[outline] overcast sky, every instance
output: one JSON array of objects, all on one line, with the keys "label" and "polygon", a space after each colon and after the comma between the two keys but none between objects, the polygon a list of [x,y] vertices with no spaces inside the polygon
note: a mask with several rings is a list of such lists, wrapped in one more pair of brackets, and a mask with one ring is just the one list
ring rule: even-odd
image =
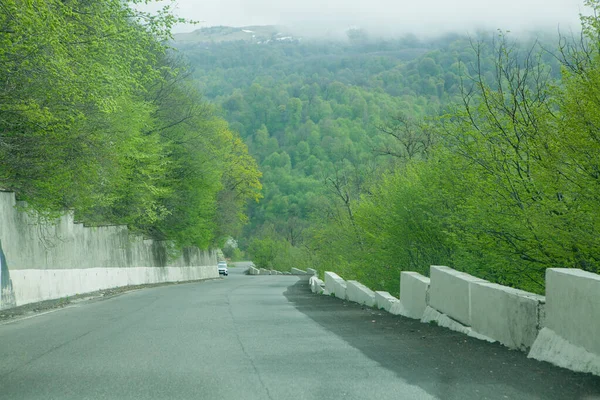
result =
[{"label": "overcast sky", "polygon": [[193,30],[199,27],[220,25],[239,26],[276,24],[288,26],[308,32],[324,32],[356,26],[375,32],[388,33],[428,33],[435,34],[448,31],[463,32],[484,28],[518,31],[545,28],[566,30],[570,28],[579,29],[579,13],[586,11],[583,6],[583,0],[377,0],[175,0],[177,14],[183,17],[203,21],[199,26],[177,26],[175,32],[184,32]]}]

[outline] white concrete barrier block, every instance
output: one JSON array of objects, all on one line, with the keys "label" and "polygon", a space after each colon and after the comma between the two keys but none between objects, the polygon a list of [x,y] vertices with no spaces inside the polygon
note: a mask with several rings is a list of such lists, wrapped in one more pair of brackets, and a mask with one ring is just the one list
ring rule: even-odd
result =
[{"label": "white concrete barrier block", "polygon": [[263,268],[261,268],[260,271],[260,275],[270,275],[270,272],[267,270]]},{"label": "white concrete barrier block", "polygon": [[393,315],[398,315],[407,316],[407,313],[401,301],[397,301],[399,302],[394,302],[390,308],[389,313]]},{"label": "white concrete barrier block", "polygon": [[315,276],[312,276],[309,281],[309,284],[313,293],[322,294],[324,290],[324,282],[319,279]]},{"label": "white concrete barrier block", "polygon": [[320,294],[324,294],[325,290],[324,291],[325,286],[324,281],[316,277],[315,283],[317,291],[316,292]]},{"label": "white concrete barrier block", "polygon": [[595,274],[578,269],[566,269],[552,268],[546,270],[546,317],[545,326],[576,346],[580,346],[595,354],[600,355],[600,275]]},{"label": "white concrete barrier block", "polygon": [[291,274],[298,275],[304,275],[308,272],[295,268],[291,268]]},{"label": "white concrete barrier block", "polygon": [[312,292],[315,293],[315,286],[314,288],[315,284],[315,279],[316,279],[315,277],[311,277],[309,280],[309,287],[310,287]]},{"label": "white concrete barrier block", "polygon": [[335,273],[330,271],[326,271],[324,274],[325,282],[325,290],[330,293],[335,293],[335,282],[339,280],[343,282],[343,279]]},{"label": "white concrete barrier block", "polygon": [[336,297],[343,300],[347,300],[347,285],[345,281],[343,280],[336,280],[334,283],[334,290],[333,292]]},{"label": "white concrete barrier block", "polygon": [[248,274],[251,275],[259,275],[260,273],[260,272],[257,268],[253,267],[250,267],[248,270]]},{"label": "white concrete barrier block", "polygon": [[466,334],[470,331],[467,327],[454,320],[450,318],[446,315],[433,308],[428,306],[424,312],[420,322],[427,323],[433,323],[439,326],[447,328],[454,331]]},{"label": "white concrete barrier block", "polygon": [[416,272],[402,271],[400,279],[400,300],[402,304],[402,308],[398,309],[399,314],[414,319],[421,319],[428,304],[428,300],[430,284],[430,279]]},{"label": "white concrete barrier block", "polygon": [[528,358],[549,362],[555,365],[575,371],[589,373],[600,376],[600,355],[595,354],[580,346],[575,345],[565,339],[549,328],[543,328],[540,332],[529,353]]},{"label": "white concrete barrier block", "polygon": [[600,275],[591,273],[578,269],[551,268],[546,270],[546,291],[545,326],[540,333],[531,349],[529,357],[549,362],[559,366],[583,372],[589,372],[600,376]]},{"label": "white concrete barrier block", "polygon": [[428,305],[445,314],[451,318],[467,326],[471,326],[471,283],[487,281],[470,275],[444,266],[431,266],[430,273],[430,284],[429,301]]},{"label": "white concrete barrier block", "polygon": [[541,328],[540,323],[540,318],[543,313],[545,298],[535,294],[497,284],[485,282],[472,282],[471,287],[471,327],[474,331],[496,340],[508,347],[513,349],[526,350],[532,346]]},{"label": "white concrete barrier block", "polygon": [[315,276],[317,275],[317,271],[316,270],[311,268],[307,268],[306,271],[307,274]]},{"label": "white concrete barrier block", "polygon": [[375,295],[373,291],[361,283],[357,281],[349,280],[347,283],[346,296],[348,300],[370,307],[374,307],[376,304]]},{"label": "white concrete barrier block", "polygon": [[375,300],[377,309],[382,309],[389,312],[393,304],[394,304],[400,301],[387,292],[381,291],[375,291]]},{"label": "white concrete barrier block", "polygon": [[492,343],[496,341],[495,340],[472,330],[472,328],[463,325],[444,314],[431,307],[428,306],[423,314],[423,317],[421,318],[421,322],[426,323],[433,323],[439,326],[458,332],[462,333],[474,338],[487,341]]}]

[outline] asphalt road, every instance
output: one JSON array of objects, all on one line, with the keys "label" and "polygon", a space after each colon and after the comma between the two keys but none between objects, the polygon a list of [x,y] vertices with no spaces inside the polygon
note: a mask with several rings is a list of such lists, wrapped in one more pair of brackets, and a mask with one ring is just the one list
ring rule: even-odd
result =
[{"label": "asphalt road", "polygon": [[571,372],[528,359],[522,353],[466,337],[441,328],[370,309],[329,297],[314,295],[294,276],[244,276],[242,268],[230,268],[229,278],[138,290],[107,299],[86,301],[64,309],[26,319],[3,322],[0,326],[0,399],[240,399],[244,400],[263,399],[382,399],[600,399],[600,378]]}]

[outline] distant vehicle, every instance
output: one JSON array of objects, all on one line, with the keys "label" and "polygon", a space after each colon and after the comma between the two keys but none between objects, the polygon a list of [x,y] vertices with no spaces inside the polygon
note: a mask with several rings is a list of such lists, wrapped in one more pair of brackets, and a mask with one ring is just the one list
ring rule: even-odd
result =
[{"label": "distant vehicle", "polygon": [[220,275],[223,275],[228,276],[228,272],[227,263],[224,261],[219,261],[218,264],[218,271]]}]

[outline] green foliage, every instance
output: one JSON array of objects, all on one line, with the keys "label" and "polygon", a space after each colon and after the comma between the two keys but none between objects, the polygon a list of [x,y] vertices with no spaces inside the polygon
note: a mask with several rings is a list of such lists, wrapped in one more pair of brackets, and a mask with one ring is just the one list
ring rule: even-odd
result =
[{"label": "green foliage", "polygon": [[[222,107],[224,117],[237,129],[263,170],[264,200],[250,207],[250,222],[241,241],[259,267],[285,269],[290,265],[335,270],[347,279],[357,279],[373,288],[397,293],[399,270],[413,270],[427,274],[430,264],[445,264],[489,280],[542,293],[546,267],[577,267],[598,273],[598,181],[600,167],[597,135],[600,79],[598,42],[600,24],[595,16],[582,19],[586,41],[582,48],[562,42],[563,63],[540,47],[551,48],[547,37],[511,42],[505,35],[481,35],[474,39],[454,35],[425,43],[409,37],[385,42],[370,39],[361,32],[351,32],[349,44],[303,42],[262,44],[238,42],[181,46],[197,68],[194,78],[207,95]],[[598,9],[595,0],[587,4]]]},{"label": "green foliage", "polygon": [[[48,215],[65,208],[73,209],[77,219],[90,224],[119,223],[155,238],[175,240],[179,246],[194,245],[205,247],[220,243],[228,230],[238,231],[245,220],[243,209],[246,201],[259,197],[260,185],[258,168],[241,142],[190,87],[186,70],[165,44],[170,37],[170,27],[177,21],[166,8],[154,16],[136,11],[128,3],[119,0],[83,1],[36,0],[30,1],[10,0],[2,3],[0,18],[0,78],[3,85],[0,96],[0,186],[12,190],[33,209]],[[225,209],[234,215],[225,221],[218,212]]]},{"label": "green foliage", "polygon": [[[342,175],[363,163],[367,165],[363,170],[389,165],[389,159],[373,157],[373,149],[384,149],[393,146],[393,139],[380,136],[378,127],[408,104],[412,111],[422,115],[439,108],[440,100],[429,96],[419,102],[405,101],[421,95],[421,83],[417,84],[417,92],[409,91],[405,98],[394,97],[395,83],[385,79],[388,70],[416,68],[418,61],[403,64],[424,51],[414,47],[423,45],[407,39],[397,41],[392,46],[366,40],[355,40],[349,45],[314,43],[286,43],[260,44],[244,42],[206,43],[195,45],[189,41],[178,43],[196,69],[194,77],[205,93],[221,105],[225,117],[246,141],[251,154],[257,158],[263,172],[264,200],[251,206],[251,220],[244,234],[249,237],[258,234],[264,225],[274,226],[278,234],[296,246],[303,242],[305,229],[311,224],[311,213],[317,204],[330,196],[331,191],[326,184],[329,178]],[[414,84],[414,78],[398,73],[405,85]]]},{"label": "green foliage", "polygon": [[226,242],[222,249],[224,257],[228,258],[232,261],[242,261],[247,260],[245,252],[237,247],[237,243],[231,241],[231,240]]},{"label": "green foliage", "polygon": [[305,269],[314,266],[310,261],[309,254],[304,249],[292,246],[287,240],[272,236],[261,238],[256,238],[252,239],[248,248],[248,252],[252,255],[252,260],[258,268],[262,268],[281,271],[290,271],[291,268]]},{"label": "green foliage", "polygon": [[[0,101],[2,116],[1,158],[2,162],[0,176],[5,187],[17,190],[21,198],[44,209],[62,207],[87,208],[98,202],[111,200],[97,191],[96,181],[121,180],[123,176],[123,165],[129,162],[128,158],[146,157],[134,149],[144,138],[139,130],[151,121],[152,105],[136,101],[135,97],[141,88],[156,76],[150,60],[163,51],[139,25],[129,23],[127,19],[129,9],[117,1],[87,2],[34,1],[25,2],[15,0],[3,3],[0,55],[2,81],[4,85]],[[154,138],[148,138],[148,152],[152,151]],[[118,157],[119,151],[127,152],[127,157]],[[130,128],[134,133],[132,137],[125,133]],[[129,122],[123,115],[131,115]]]},{"label": "green foliage", "polygon": [[[408,157],[406,152],[390,152],[400,160],[393,171],[384,174],[364,192],[351,217],[337,228],[326,228],[331,239],[327,250],[317,249],[334,268],[377,288],[395,291],[397,283],[390,284],[400,271],[407,269],[426,273],[430,264],[445,264],[495,282],[536,292],[543,292],[545,269],[549,267],[580,268],[593,272],[599,272],[596,243],[599,205],[597,201],[598,142],[595,134],[598,81],[597,50],[578,50],[577,57],[591,62],[567,64],[578,68],[565,69],[563,89],[553,80],[550,72],[533,50],[512,45],[501,35],[493,45],[496,56],[497,74],[490,77],[477,67],[463,80],[473,85],[464,87],[462,107],[455,107],[437,123],[439,140],[428,152],[417,157]],[[419,138],[411,129],[392,130],[402,149]],[[348,222],[356,223],[356,235],[350,235]],[[478,59],[484,56],[480,45],[474,47]]]}]

